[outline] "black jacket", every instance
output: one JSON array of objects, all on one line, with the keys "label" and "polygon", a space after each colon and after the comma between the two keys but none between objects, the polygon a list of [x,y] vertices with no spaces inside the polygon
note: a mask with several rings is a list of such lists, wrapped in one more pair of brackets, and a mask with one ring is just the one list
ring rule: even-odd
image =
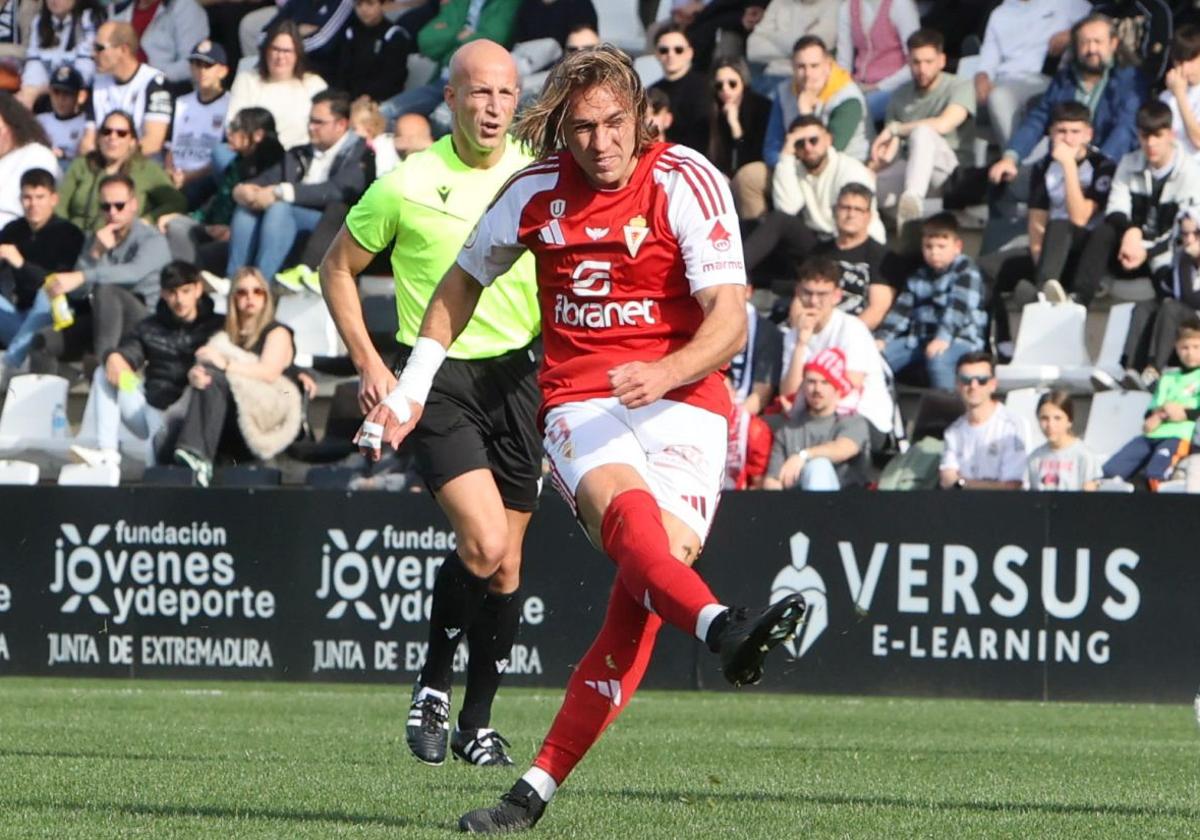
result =
[{"label": "black jacket", "polygon": [[207,294],[199,299],[199,313],[196,319],[186,323],[176,318],[164,301],[159,300],[154,314],[142,320],[112,353],[120,353],[135,371],[144,366],[144,390],[148,404],[161,410],[167,408],[179,398],[188,385],[187,373],[194,363],[195,351],[215,333],[223,328],[224,317],[214,312],[213,302]]},{"label": "black jacket", "polygon": [[727,121],[717,105],[710,106],[712,111],[709,145],[706,152],[712,163],[722,172],[731,178],[739,168],[749,163],[762,160],[762,151],[772,102],[767,98],[747,88],[738,112],[743,133],[740,140],[734,140]]},{"label": "black jacket", "polygon": [[301,182],[315,154],[311,143],[289,149],[279,164],[264,171],[251,182],[260,185],[293,184],[295,192],[294,205],[323,210],[329,205],[337,203],[349,205],[356,203],[374,178],[374,156],[361,137],[352,134],[334,158],[327,180],[312,185]]},{"label": "black jacket", "polygon": [[365,94],[377,102],[382,102],[403,91],[407,76],[407,57],[415,48],[412,39],[403,28],[386,20],[375,26],[367,27],[353,14],[339,38],[337,57],[331,72],[327,77],[331,85],[347,91],[353,99]]},{"label": "black jacket", "polygon": [[0,291],[21,310],[27,309],[33,305],[36,295],[49,273],[73,270],[84,242],[84,233],[72,223],[54,214],[39,231],[34,232],[25,218],[17,218],[0,229],[0,244],[13,244],[25,260],[21,268],[14,267],[6,261],[0,262]]}]

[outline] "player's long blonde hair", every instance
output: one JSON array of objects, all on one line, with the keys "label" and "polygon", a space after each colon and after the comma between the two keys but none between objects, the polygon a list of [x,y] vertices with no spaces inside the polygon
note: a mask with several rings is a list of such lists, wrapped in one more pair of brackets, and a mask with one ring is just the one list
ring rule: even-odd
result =
[{"label": "player's long blonde hair", "polygon": [[514,124],[513,133],[538,158],[548,157],[566,147],[563,127],[572,96],[578,92],[596,86],[606,86],[620,102],[625,102],[636,121],[636,141],[639,154],[655,139],[646,122],[647,104],[645,90],[629,56],[611,44],[602,44],[594,48],[585,49],[569,54],[551,70],[538,100],[524,111]]}]

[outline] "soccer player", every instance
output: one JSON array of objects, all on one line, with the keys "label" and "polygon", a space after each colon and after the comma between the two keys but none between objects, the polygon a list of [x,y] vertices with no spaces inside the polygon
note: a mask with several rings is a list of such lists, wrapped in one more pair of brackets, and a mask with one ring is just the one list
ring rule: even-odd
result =
[{"label": "soccer player", "polygon": [[395,447],[423,416],[426,390],[442,358],[496,278],[527,250],[536,254],[546,360],[539,376],[543,399],[539,415],[553,480],[592,538],[616,562],[617,576],[602,629],[568,683],[566,697],[533,765],[495,807],[467,813],[459,822],[465,832],[519,831],[535,825],[559,785],[630,699],[644,674],[662,620],[694,635],[719,656],[724,676],[736,686],[758,681],[767,652],[794,632],[804,612],[804,599],[793,595],[763,610],[731,610],[719,602],[692,567],[711,525],[723,476],[730,400],[720,372],[745,342],[744,266],[735,210],[722,176],[700,154],[681,146],[653,142],[645,123],[646,95],[628,57],[608,45],[566,56],[551,72],[539,100],[525,111],[515,131],[541,158],[508,181],[481,220],[431,300],[413,353],[394,391],[369,414],[357,443],[374,458],[385,442]]},{"label": "soccer player", "polygon": [[[413,440],[418,469],[454,527],[458,546],[440,568],[433,590],[427,659],[416,683],[406,731],[408,745],[421,762],[442,764],[447,750],[453,656],[464,635],[469,647],[466,693],[450,746],[457,757],[477,765],[509,765],[505,741],[490,725],[491,706],[518,628],[520,603],[517,594],[523,537],[540,491],[541,451],[536,428],[539,317],[532,259],[517,260],[482,296],[476,316],[449,352],[450,359],[433,380],[423,422]],[[481,39],[461,48],[453,58],[444,97],[453,114],[452,132],[375,182],[351,211],[319,269],[324,297],[361,377],[359,404],[365,414],[395,387],[396,379],[369,340],[354,278],[391,243],[401,346],[417,345],[422,315],[439,280],[454,260],[471,228],[508,177],[532,160],[508,135],[518,97],[517,68],[510,54],[496,43]]]}]

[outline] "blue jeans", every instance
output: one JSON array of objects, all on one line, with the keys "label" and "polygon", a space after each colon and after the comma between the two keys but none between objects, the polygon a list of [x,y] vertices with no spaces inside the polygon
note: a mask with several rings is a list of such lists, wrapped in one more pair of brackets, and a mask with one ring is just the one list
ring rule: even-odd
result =
[{"label": "blue jeans", "polygon": [[3,357],[4,362],[11,367],[18,367],[23,364],[28,355],[32,341],[39,331],[52,324],[49,299],[43,291],[39,290],[30,308],[23,310],[18,309],[6,298],[0,297],[0,342],[4,343],[7,349]]},{"label": "blue jeans", "polygon": [[926,359],[924,344],[909,348],[906,344],[904,338],[894,338],[887,342],[881,353],[893,372],[898,377],[901,372],[911,366],[917,366],[926,370],[931,387],[946,391],[954,391],[956,367],[958,359],[967,353],[979,349],[959,339],[953,340],[948,348],[938,356]]},{"label": "blue jeans", "polygon": [[393,128],[395,120],[400,116],[409,113],[418,113],[427,117],[443,102],[445,82],[440,76],[432,82],[400,93],[381,103],[380,111],[386,121],[389,132]]},{"label": "blue jeans", "polygon": [[1132,439],[1109,458],[1102,468],[1105,477],[1118,477],[1128,480],[1134,478],[1140,470],[1150,480],[1165,480],[1170,477],[1175,456],[1184,441],[1179,438],[1153,438],[1139,436]]},{"label": "blue jeans", "polygon": [[887,106],[892,94],[891,90],[879,90],[877,89],[865,94],[865,99],[870,120],[876,124],[882,123],[885,119]]},{"label": "blue jeans", "polygon": [[801,472],[797,487],[804,491],[813,491],[824,492],[840,490],[840,484],[834,464],[828,458],[816,458],[806,462]]},{"label": "blue jeans", "polygon": [[246,265],[258,267],[269,283],[279,272],[299,233],[313,231],[322,215],[320,210],[298,206],[282,201],[277,201],[260,213],[238,206],[231,220],[230,247],[226,276],[232,278],[238,269]]}]

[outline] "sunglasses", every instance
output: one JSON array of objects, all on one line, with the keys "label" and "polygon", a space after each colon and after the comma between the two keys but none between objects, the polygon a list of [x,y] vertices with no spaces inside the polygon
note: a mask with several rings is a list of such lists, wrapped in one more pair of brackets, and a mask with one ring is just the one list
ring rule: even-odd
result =
[{"label": "sunglasses", "polygon": [[716,80],[714,84],[715,89],[720,90],[724,88],[733,89],[737,89],[740,85],[740,81],[736,79],[729,79],[727,80]]},{"label": "sunglasses", "polygon": [[127,202],[121,201],[123,202],[100,202],[99,207],[101,211],[106,213],[114,211],[119,212],[125,208]]},{"label": "sunglasses", "polygon": [[251,297],[262,298],[266,298],[266,292],[263,288],[255,287],[253,288],[242,288],[236,289],[234,293],[236,298],[241,299],[247,299]]},{"label": "sunglasses", "polygon": [[798,138],[795,144],[798,147],[804,145],[812,147],[816,147],[821,141],[821,137],[818,135],[811,135],[813,136],[802,137]]},{"label": "sunglasses", "polygon": [[119,138],[124,138],[129,137],[132,133],[130,129],[115,128],[109,127],[103,127],[100,132],[101,136],[115,136]]},{"label": "sunglasses", "polygon": [[675,46],[673,47],[664,45],[657,48],[657,54],[666,56],[672,52],[677,55],[681,55],[685,53],[688,48],[685,46]]},{"label": "sunglasses", "polygon": [[957,381],[964,386],[968,386],[973,383],[981,386],[985,385],[992,380],[993,376],[991,374],[985,375],[970,375],[958,374]]},{"label": "sunglasses", "polygon": [[94,40],[93,45],[93,52],[98,53],[103,52],[109,49],[113,48],[113,45],[108,45]]}]

